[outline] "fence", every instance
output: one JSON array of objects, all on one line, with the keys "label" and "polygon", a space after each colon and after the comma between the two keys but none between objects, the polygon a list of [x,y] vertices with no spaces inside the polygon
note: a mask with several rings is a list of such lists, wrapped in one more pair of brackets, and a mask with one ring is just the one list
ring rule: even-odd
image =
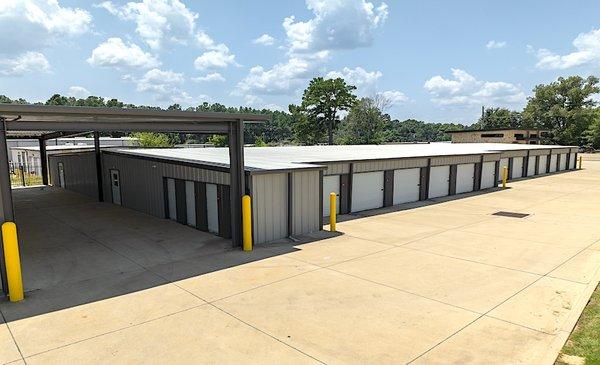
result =
[{"label": "fence", "polygon": [[41,166],[33,164],[21,164],[14,162],[10,162],[9,165],[10,178],[11,182],[11,187],[22,187],[38,185],[42,185],[42,181]]}]

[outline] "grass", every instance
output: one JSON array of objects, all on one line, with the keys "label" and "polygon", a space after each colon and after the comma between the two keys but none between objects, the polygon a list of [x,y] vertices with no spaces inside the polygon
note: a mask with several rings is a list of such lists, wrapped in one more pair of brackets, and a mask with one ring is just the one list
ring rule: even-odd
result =
[{"label": "grass", "polygon": [[[600,365],[600,284],[596,289],[581,316],[575,328],[561,352],[562,354],[584,358],[586,365]],[[567,364],[570,362],[561,361],[559,356],[558,364]]]},{"label": "grass", "polygon": [[[42,178],[40,175],[30,174],[25,174],[24,178],[25,180],[25,186],[41,185],[42,183]],[[16,187],[23,186],[23,180],[22,176],[19,174],[11,174],[10,176],[11,182],[11,186]]]}]

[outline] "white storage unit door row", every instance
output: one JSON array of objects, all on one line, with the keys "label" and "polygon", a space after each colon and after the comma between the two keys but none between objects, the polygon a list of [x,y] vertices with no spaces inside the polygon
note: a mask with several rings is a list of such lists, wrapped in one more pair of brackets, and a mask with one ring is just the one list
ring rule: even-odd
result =
[{"label": "white storage unit door row", "polygon": [[546,155],[541,155],[539,156],[538,167],[538,174],[543,174],[547,173],[547,162],[548,156]]},{"label": "white storage unit door row", "polygon": [[481,189],[491,188],[496,186],[495,180],[496,166],[496,162],[485,162],[482,164],[481,181]]},{"label": "white storage unit door row", "polygon": [[567,160],[567,154],[560,154],[560,163],[559,170],[561,171],[566,170]]},{"label": "white storage unit door row", "polygon": [[352,179],[351,212],[356,212],[371,209],[379,208],[383,206],[384,196],[384,171],[376,171],[378,172],[354,173]]},{"label": "white storage unit door row", "polygon": [[527,171],[527,177],[535,175],[535,170],[536,156],[529,156],[528,158]]},{"label": "white storage unit door row", "polygon": [[339,215],[340,209],[340,175],[332,175],[328,176],[323,176],[323,216],[330,216],[330,195],[333,191],[337,195],[336,204],[336,211]]},{"label": "white storage unit door row", "polygon": [[393,204],[396,205],[411,202],[419,201],[420,185],[420,168],[413,168],[411,169],[400,169],[394,171],[394,179]]},{"label": "white storage unit door row", "polygon": [[464,193],[473,191],[474,186],[475,170],[475,164],[461,164],[457,166],[456,179],[456,194]]},{"label": "white storage unit door row", "polygon": [[500,160],[500,164],[498,177],[498,181],[502,181],[503,169],[504,167],[508,168],[509,166],[509,159],[507,158],[501,158]]},{"label": "white storage unit door row", "polygon": [[450,170],[450,166],[435,166],[430,168],[429,191],[429,198],[433,198],[447,196],[449,193]]},{"label": "white storage unit door row", "polygon": [[522,157],[514,157],[512,161],[511,178],[514,179],[521,178],[523,175],[523,164],[524,158]]},{"label": "white storage unit door row", "polygon": [[570,160],[569,167],[571,169],[575,169],[576,167],[576,154],[572,152],[571,152],[570,156]]},{"label": "white storage unit door row", "polygon": [[550,156],[550,165],[549,172],[556,172],[557,170],[557,155],[554,154]]}]

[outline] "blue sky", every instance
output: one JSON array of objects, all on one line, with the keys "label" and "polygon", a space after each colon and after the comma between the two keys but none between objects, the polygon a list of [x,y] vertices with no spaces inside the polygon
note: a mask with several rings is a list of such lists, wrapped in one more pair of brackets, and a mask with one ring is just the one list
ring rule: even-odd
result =
[{"label": "blue sky", "polygon": [[482,105],[521,109],[535,84],[551,82],[560,76],[597,74],[600,64],[600,2],[594,1],[380,1],[352,0],[256,1],[138,0],[134,1],[0,0],[0,94],[41,102],[54,93],[83,97],[90,95],[114,97],[130,103],[166,106],[176,102],[188,107],[206,101],[235,106],[243,105],[287,109],[287,104],[300,102],[302,91],[313,76],[342,77],[356,85],[361,96],[381,94],[393,103],[388,111],[394,118],[413,118],[436,122],[457,122],[469,124],[477,120]]}]

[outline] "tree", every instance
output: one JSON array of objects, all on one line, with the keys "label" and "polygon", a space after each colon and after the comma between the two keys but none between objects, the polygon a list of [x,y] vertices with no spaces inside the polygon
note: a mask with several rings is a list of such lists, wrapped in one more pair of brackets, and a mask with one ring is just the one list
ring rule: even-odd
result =
[{"label": "tree", "polygon": [[600,109],[595,109],[593,113],[593,117],[591,122],[589,126],[584,133],[584,141],[585,139],[584,147],[592,149],[600,149]]},{"label": "tree", "polygon": [[292,117],[292,128],[295,140],[299,143],[305,145],[314,145],[322,142],[325,138],[327,131],[324,125],[310,120],[306,112],[302,108],[301,106],[289,105],[289,110]]},{"label": "tree", "polygon": [[584,133],[588,128],[594,117],[594,110],[595,102],[589,97],[593,94],[600,92],[598,85],[599,79],[591,75],[585,79],[579,76],[572,76],[567,78],[559,77],[558,80],[547,85],[537,85],[534,89],[534,96],[530,97],[523,112],[524,126],[551,130],[554,136],[554,142],[567,145],[581,145],[585,143]]},{"label": "tree", "polygon": [[[346,111],[356,103],[356,96],[352,93],[357,87],[347,84],[342,78],[330,79],[325,79],[321,77],[317,77],[310,81],[309,86],[304,92],[300,108],[297,112],[301,112],[306,115],[306,120],[302,120],[315,128],[319,129],[326,128],[329,145],[333,144],[333,139],[334,133],[340,123],[338,113],[342,111]],[[306,131],[306,128],[301,128],[302,131]]]},{"label": "tree", "polygon": [[212,144],[216,147],[225,147],[229,145],[228,136],[224,135],[212,135],[208,138],[207,142]]},{"label": "tree", "polygon": [[385,138],[385,129],[390,120],[389,115],[382,113],[389,105],[389,101],[381,96],[372,98],[363,98],[356,103],[350,110],[343,122],[342,135],[341,139],[344,144],[379,144],[384,142]]},{"label": "tree", "polygon": [[512,128],[523,128],[523,122],[521,113],[517,111],[513,111],[506,108],[485,108],[483,115],[473,127],[480,129],[489,129]]},{"label": "tree", "polygon": [[167,135],[162,133],[142,132],[134,133],[133,132],[132,137],[137,138],[141,147],[171,147],[174,145],[171,144]]}]

